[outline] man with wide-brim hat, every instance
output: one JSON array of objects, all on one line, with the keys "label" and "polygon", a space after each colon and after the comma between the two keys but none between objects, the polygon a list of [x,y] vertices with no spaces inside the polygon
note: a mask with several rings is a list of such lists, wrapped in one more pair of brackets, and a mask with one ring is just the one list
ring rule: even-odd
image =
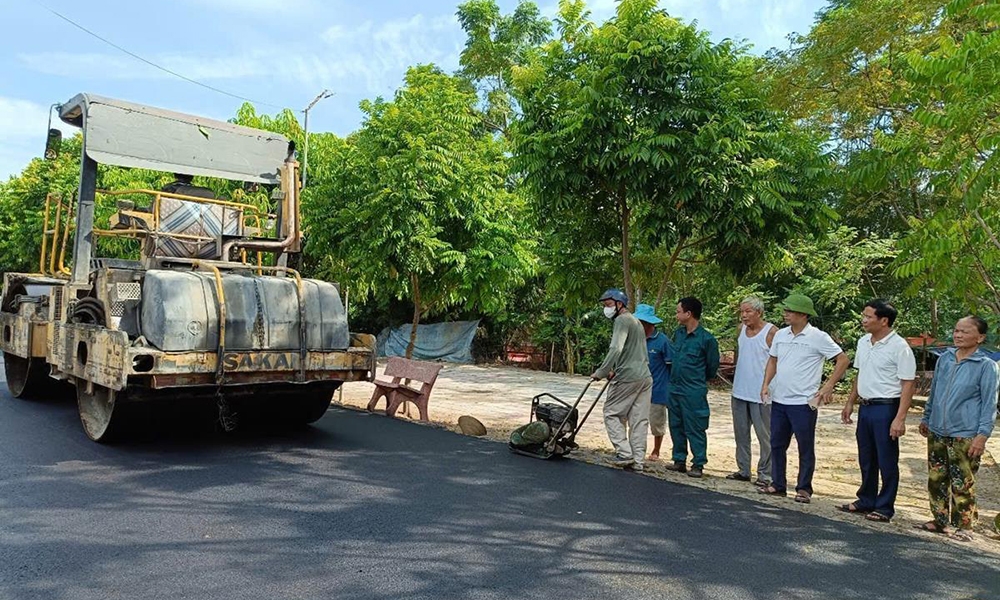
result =
[{"label": "man with wide-brim hat", "polygon": [[[787,326],[778,331],[772,342],[760,398],[766,404],[771,404],[771,484],[760,489],[761,493],[783,496],[787,494],[786,469],[788,447],[794,434],[799,454],[799,465],[795,501],[808,504],[813,494],[812,479],[815,468],[815,431],[818,407],[830,399],[835,385],[845,373],[849,365],[849,358],[827,333],[811,325],[809,319],[817,316],[813,301],[807,295],[792,293],[782,303],[784,321]],[[821,387],[824,361],[836,359],[834,372]]]},{"label": "man with wide-brim hat", "polygon": [[634,315],[642,325],[646,334],[646,344],[650,373],[653,379],[653,384],[649,414],[649,427],[654,439],[653,449],[647,458],[652,461],[659,460],[659,454],[667,425],[667,406],[669,402],[670,367],[672,360],[672,350],[669,338],[663,333],[657,330],[655,326],[663,322],[656,314],[653,306],[646,304],[638,304]]}]

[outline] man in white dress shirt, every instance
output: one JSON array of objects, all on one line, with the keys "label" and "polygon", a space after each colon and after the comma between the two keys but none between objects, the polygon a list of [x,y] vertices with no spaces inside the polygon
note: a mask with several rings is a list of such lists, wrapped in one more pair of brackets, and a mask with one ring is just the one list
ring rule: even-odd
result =
[{"label": "man in white dress shirt", "polygon": [[[898,313],[892,305],[882,300],[872,300],[865,305],[862,316],[862,326],[868,333],[858,341],[854,365],[859,372],[842,413],[842,422],[851,424],[854,403],[860,402],[856,437],[862,482],[855,501],[838,508],[845,512],[865,514],[867,519],[879,522],[889,522],[894,515],[894,505],[899,483],[899,438],[906,433],[905,420],[913,396],[916,368],[914,355],[907,342],[892,329]],[[880,473],[882,482],[881,491],[878,486]]]},{"label": "man in white dress shirt", "polygon": [[[773,402],[771,412],[771,454],[772,483],[758,490],[763,494],[786,496],[786,473],[787,451],[793,434],[797,443],[799,455],[799,468],[796,486],[795,502],[809,503],[813,494],[812,479],[815,467],[815,432],[818,407],[830,399],[835,385],[847,370],[850,362],[847,356],[828,334],[809,323],[809,318],[817,316],[812,300],[801,294],[791,294],[782,303],[784,320],[788,326],[779,330],[772,342],[761,393],[762,400],[766,403]],[[833,374],[822,384],[823,363],[828,360],[836,360]]]}]

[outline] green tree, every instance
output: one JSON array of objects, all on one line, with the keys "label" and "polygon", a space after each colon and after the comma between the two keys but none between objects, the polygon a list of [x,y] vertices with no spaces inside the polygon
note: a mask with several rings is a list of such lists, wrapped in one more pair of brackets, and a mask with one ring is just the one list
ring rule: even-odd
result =
[{"label": "green tree", "polygon": [[515,65],[523,64],[551,34],[551,22],[543,17],[534,3],[522,0],[511,14],[503,16],[495,0],[468,0],[458,6],[457,15],[460,23],[467,36],[466,44],[460,56],[460,74],[476,84],[485,104],[484,123],[493,131],[504,134],[515,115],[515,105],[511,95],[512,71]]},{"label": "green tree", "polygon": [[344,266],[359,296],[386,295],[412,300],[413,314],[408,356],[412,353],[417,326],[424,316],[455,306],[475,307],[489,313],[503,309],[509,291],[524,282],[533,269],[533,241],[527,228],[525,201],[507,187],[507,165],[504,142],[484,132],[474,89],[461,79],[447,75],[432,66],[411,67],[393,101],[364,101],[361,107],[366,116],[360,131],[332,145],[328,184],[317,184],[315,200],[306,207],[313,243],[325,248]]},{"label": "green tree", "polygon": [[[589,22],[582,0],[562,0],[557,21],[559,35],[524,67],[514,67],[515,96],[524,115],[511,128],[515,163],[533,197],[542,231],[557,253],[570,254],[585,240],[602,255],[610,250],[618,256],[625,289],[633,299],[637,290],[656,290],[656,304],[662,301],[677,261],[709,257],[736,270],[745,270],[763,246],[821,229],[829,213],[817,182],[828,164],[819,152],[819,140],[767,106],[764,81],[758,75],[759,61],[730,41],[713,45],[707,33],[681,23],[656,7],[656,0],[621,0],[615,17],[598,27]],[[650,268],[640,273],[634,258],[643,255]]]},{"label": "green tree", "polygon": [[7,272],[37,272],[39,268],[45,198],[50,192],[63,198],[65,203],[75,197],[79,176],[79,159],[81,147],[81,138],[77,136],[63,141],[58,157],[51,160],[33,159],[21,173],[0,184],[0,270]]},{"label": "green tree", "polygon": [[[21,173],[0,184],[0,271],[37,272],[39,267],[46,196],[50,194],[61,199],[65,207],[75,202],[79,183],[82,136],[76,135],[63,141],[58,156],[49,160],[33,159]],[[172,175],[143,169],[128,169],[106,165],[98,165],[97,190],[156,189],[172,181]],[[137,258],[140,246],[138,241],[120,238],[97,237],[96,248],[99,256],[122,258]],[[99,193],[96,200],[95,213],[95,228],[106,228],[110,217],[117,209],[117,198]],[[66,250],[67,265],[71,263],[73,243],[69,241]],[[52,205],[49,227],[53,226],[56,208]],[[59,220],[72,224],[65,211]]]},{"label": "green tree", "polygon": [[779,82],[775,98],[797,116],[825,128],[838,156],[843,186],[836,205],[849,224],[872,236],[898,235],[900,252],[894,266],[896,275],[907,281],[910,294],[928,301],[934,331],[938,329],[937,310],[939,298],[1000,312],[1000,261],[996,148],[1000,139],[1000,115],[998,111],[1000,44],[998,6],[991,0],[836,0],[820,13],[812,32],[795,40],[792,50],[770,56]]}]

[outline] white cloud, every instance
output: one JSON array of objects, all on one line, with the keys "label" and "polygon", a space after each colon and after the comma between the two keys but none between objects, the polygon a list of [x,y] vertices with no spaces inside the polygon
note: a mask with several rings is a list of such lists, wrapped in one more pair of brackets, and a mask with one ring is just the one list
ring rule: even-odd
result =
[{"label": "white cloud", "polygon": [[[20,172],[33,157],[41,156],[44,150],[49,107],[23,99],[0,96],[0,163],[0,181],[5,181],[8,176]],[[54,113],[52,126],[64,130],[64,135],[70,135],[75,129],[62,123]]]},{"label": "white cloud", "polygon": [[44,140],[45,130],[49,112],[48,107],[25,100],[0,96],[0,139],[7,141],[21,139],[33,136],[37,136],[39,140]]},{"label": "white cloud", "polygon": [[[434,62],[447,70],[457,68],[459,54],[464,42],[464,35],[455,17],[451,15],[430,17],[419,14],[407,18],[376,24],[370,21],[353,28],[336,25],[329,27],[319,36],[322,43],[317,44],[315,40],[304,41],[297,47],[293,45],[274,46],[259,45],[249,53],[209,56],[194,54],[165,54],[149,57],[153,62],[197,81],[248,80],[264,78],[297,83],[310,87],[321,86],[359,91],[368,94],[385,94],[395,88],[406,68],[414,64]],[[127,56],[116,54],[46,52],[17,55],[22,64],[38,72],[64,77],[118,79],[164,79],[171,75]]]},{"label": "white cloud", "polygon": [[766,47],[780,47],[787,46],[787,36],[792,30],[791,20],[801,8],[796,0],[765,0],[760,20],[766,35],[762,45]]}]

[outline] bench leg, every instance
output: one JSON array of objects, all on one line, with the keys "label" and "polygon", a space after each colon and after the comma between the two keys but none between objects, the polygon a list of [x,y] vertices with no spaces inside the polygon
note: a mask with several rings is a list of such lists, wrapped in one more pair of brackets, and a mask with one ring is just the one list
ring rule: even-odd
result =
[{"label": "bench leg", "polygon": [[387,417],[394,417],[401,404],[407,400],[406,396],[396,391],[392,391],[387,396],[387,405],[385,413]]},{"label": "bench leg", "polygon": [[419,412],[420,420],[427,422],[429,422],[428,406],[428,402],[429,398],[425,397],[420,397],[412,400],[417,405]]},{"label": "bench leg", "polygon": [[366,410],[373,413],[379,400],[383,397],[385,397],[387,401],[387,409],[390,397],[386,390],[382,388],[376,387],[370,400],[366,408]]}]

